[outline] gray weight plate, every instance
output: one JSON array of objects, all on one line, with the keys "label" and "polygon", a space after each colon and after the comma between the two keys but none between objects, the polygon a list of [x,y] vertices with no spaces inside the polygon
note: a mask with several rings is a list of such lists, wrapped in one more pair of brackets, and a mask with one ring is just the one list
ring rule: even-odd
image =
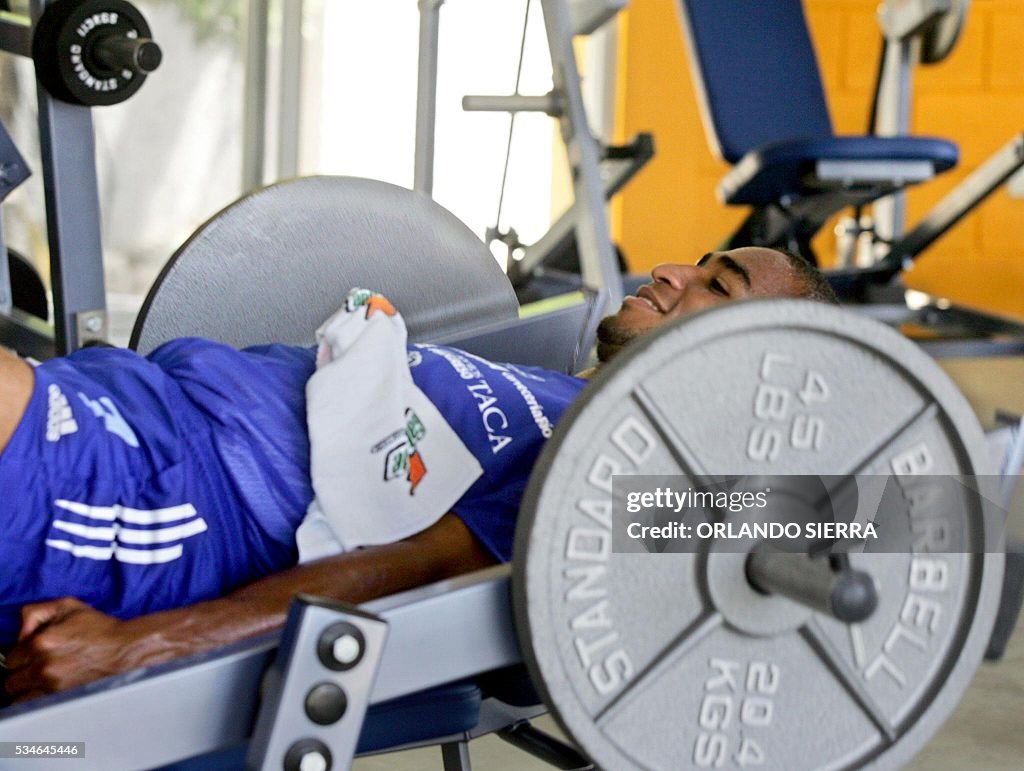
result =
[{"label": "gray weight plate", "polygon": [[[702,313],[638,342],[600,372],[565,416],[544,451],[528,488],[517,533],[513,586],[518,631],[528,665],[558,720],[601,768],[836,768],[898,766],[924,744],[953,708],[978,664],[994,619],[1002,574],[1002,554],[984,552],[986,522],[966,496],[947,496],[965,545],[955,553],[929,553],[927,538],[902,553],[851,553],[851,565],[874,576],[881,599],[867,622],[847,626],[781,597],[758,594],[743,577],[744,556],[716,541],[700,553],[624,553],[612,550],[611,475],[672,475],[698,481],[706,475],[828,475],[832,478],[926,470],[930,476],[902,476],[900,501],[928,499],[912,491],[926,480],[987,473],[982,431],[962,396],[929,358],[897,333],[875,322],[822,304],[779,300],[743,303]],[[914,465],[927,456],[928,469]]]}]

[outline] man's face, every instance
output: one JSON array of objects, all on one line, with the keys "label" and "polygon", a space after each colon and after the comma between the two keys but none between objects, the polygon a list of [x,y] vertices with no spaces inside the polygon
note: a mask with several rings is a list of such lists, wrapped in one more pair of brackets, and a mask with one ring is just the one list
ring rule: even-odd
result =
[{"label": "man's face", "polygon": [[635,296],[627,297],[617,313],[604,319],[598,329],[598,359],[603,362],[608,360],[626,344],[672,320],[711,306],[742,299],[759,297],[800,296],[805,288],[785,255],[772,249],[760,247],[744,247],[728,251],[707,253],[696,265],[662,264],[652,270],[653,283],[640,287]]}]

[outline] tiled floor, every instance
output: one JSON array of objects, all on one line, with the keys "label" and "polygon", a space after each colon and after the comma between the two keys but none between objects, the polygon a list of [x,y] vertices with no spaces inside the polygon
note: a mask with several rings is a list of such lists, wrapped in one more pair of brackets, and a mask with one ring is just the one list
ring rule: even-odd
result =
[{"label": "tiled floor", "polygon": [[916,771],[966,771],[971,768],[995,771],[1017,771],[1024,767],[1024,627],[1018,623],[1017,632],[1004,659],[996,664],[983,664],[963,699],[945,725],[908,767]]}]

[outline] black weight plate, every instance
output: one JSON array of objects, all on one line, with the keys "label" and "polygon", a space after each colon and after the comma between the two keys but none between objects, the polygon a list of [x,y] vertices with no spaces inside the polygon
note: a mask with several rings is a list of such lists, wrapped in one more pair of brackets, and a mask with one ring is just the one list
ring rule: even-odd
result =
[{"label": "black weight plate", "polygon": [[141,13],[132,5],[124,0],[58,0],[46,7],[33,32],[32,53],[38,78],[48,92],[56,98],[73,104],[103,106],[122,102],[138,91],[145,79],[145,74],[128,69],[112,70],[101,65],[91,52],[98,39],[110,35],[133,39],[148,39],[151,35],[149,27]]}]

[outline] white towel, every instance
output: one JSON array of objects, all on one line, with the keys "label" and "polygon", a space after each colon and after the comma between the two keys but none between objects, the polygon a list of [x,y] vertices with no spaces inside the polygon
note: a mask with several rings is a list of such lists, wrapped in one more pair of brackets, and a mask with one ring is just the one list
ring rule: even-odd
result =
[{"label": "white towel", "polygon": [[395,542],[428,528],[444,515],[483,472],[480,464],[434,406],[413,381],[407,364],[407,333],[403,320],[385,297],[366,290],[352,289],[344,306],[318,329],[317,370],[307,383],[307,415],[311,452],[311,476],[315,497],[296,536],[302,561],[362,546]]}]

